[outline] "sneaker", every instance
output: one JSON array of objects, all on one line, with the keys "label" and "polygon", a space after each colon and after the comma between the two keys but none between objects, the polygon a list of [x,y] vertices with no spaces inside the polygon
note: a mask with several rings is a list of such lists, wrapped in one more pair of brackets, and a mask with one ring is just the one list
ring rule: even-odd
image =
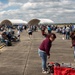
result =
[{"label": "sneaker", "polygon": [[50,72],[43,70],[42,73],[44,74],[48,74]]}]

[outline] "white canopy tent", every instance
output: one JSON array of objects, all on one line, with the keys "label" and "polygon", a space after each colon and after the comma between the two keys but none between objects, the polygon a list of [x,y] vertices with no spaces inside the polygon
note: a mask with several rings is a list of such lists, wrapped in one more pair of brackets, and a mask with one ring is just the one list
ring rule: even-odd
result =
[{"label": "white canopy tent", "polygon": [[19,19],[5,19],[7,20],[3,20],[1,23],[1,25],[13,25],[11,26],[16,25],[23,25],[27,24],[27,22]]},{"label": "white canopy tent", "polygon": [[54,23],[52,20],[48,19],[38,19],[40,20],[39,24],[47,24]]},{"label": "white canopy tent", "polygon": [[19,25],[23,24],[27,24],[27,22],[19,19],[9,19],[12,23],[12,25],[17,25],[15,24]]},{"label": "white canopy tent", "polygon": [[46,24],[50,24],[55,23],[51,20],[49,19],[31,19],[28,23],[28,25],[35,25]]}]

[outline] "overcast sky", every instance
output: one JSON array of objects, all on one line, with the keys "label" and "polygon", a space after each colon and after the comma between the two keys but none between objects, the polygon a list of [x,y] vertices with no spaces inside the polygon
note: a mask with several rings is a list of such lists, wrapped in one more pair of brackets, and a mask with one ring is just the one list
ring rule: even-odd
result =
[{"label": "overcast sky", "polygon": [[0,21],[4,20],[5,19],[21,19],[27,21],[28,21],[35,18],[41,18],[50,19],[54,21],[56,23],[64,23],[62,22],[67,23],[71,23],[69,22],[74,23],[75,23],[75,0],[0,0]]}]

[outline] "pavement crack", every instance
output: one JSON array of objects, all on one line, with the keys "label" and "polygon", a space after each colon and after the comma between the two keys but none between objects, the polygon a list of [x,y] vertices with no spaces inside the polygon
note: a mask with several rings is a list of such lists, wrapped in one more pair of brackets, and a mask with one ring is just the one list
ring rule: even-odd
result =
[{"label": "pavement crack", "polygon": [[25,67],[24,65],[23,75],[25,75],[26,71],[26,69],[27,65],[30,52],[32,44],[31,39],[30,40],[30,45],[29,43],[30,49],[29,47],[28,54],[26,60]]}]

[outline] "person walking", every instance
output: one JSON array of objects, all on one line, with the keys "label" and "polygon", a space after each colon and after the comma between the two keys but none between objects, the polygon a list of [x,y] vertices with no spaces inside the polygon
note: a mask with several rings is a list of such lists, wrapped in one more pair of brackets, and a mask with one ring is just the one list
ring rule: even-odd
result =
[{"label": "person walking", "polygon": [[49,34],[47,36],[42,42],[39,47],[38,52],[38,53],[42,60],[42,73],[48,74],[46,73],[48,73],[46,63],[47,65],[47,57],[50,58],[50,51],[52,44],[53,40],[54,41],[56,37],[57,36],[53,33]]},{"label": "person walking", "polygon": [[73,31],[72,31],[70,35],[72,44],[71,47],[72,48],[73,46],[74,50],[74,62],[75,60],[75,30]]},{"label": "person walking", "polygon": [[31,27],[28,29],[29,38],[31,38],[33,31]]},{"label": "person walking", "polygon": [[47,33],[46,35],[45,29],[46,31],[46,26],[42,26],[41,28],[41,32],[44,37],[46,37]]}]

